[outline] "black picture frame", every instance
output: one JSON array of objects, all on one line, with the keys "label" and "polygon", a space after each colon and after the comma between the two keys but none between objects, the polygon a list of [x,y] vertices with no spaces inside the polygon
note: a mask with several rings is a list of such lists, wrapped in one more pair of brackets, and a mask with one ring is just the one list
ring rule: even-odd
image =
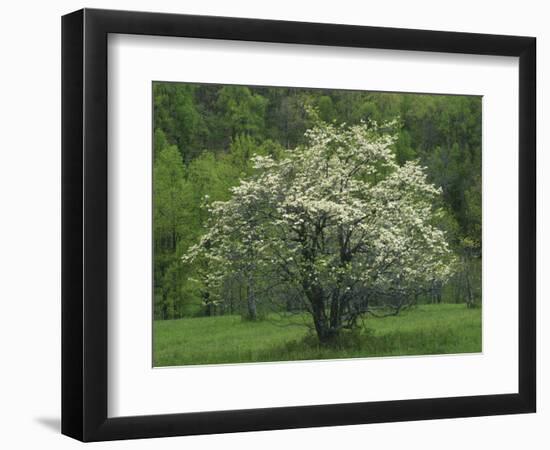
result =
[{"label": "black picture frame", "polygon": [[[92,441],[342,425],[536,412],[536,74],[536,38],[525,37],[265,20],[84,9],[62,17],[62,433],[83,441]],[[519,287],[518,296],[519,318],[519,392],[506,394],[287,407],[109,418],[107,414],[108,386],[107,359],[107,233],[107,37],[109,33],[200,38],[453,53],[512,56],[519,57]]]}]

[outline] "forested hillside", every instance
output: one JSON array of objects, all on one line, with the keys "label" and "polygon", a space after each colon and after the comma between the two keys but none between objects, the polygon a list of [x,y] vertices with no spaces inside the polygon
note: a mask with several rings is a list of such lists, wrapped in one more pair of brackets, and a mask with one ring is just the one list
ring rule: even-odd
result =
[{"label": "forested hillside", "polygon": [[304,133],[312,126],[313,116],[307,111],[314,110],[321,120],[328,123],[353,125],[365,121],[386,122],[398,118],[398,139],[392,147],[399,165],[417,159],[426,169],[429,181],[443,190],[438,207],[441,213],[438,219],[457,258],[458,266],[451,280],[444,286],[434,283],[431,290],[415,299],[420,303],[465,303],[470,306],[480,305],[481,298],[481,97],[466,96],[403,94],[293,88],[251,87],[155,82],[153,86],[154,106],[154,298],[156,319],[168,319],[206,315],[240,313],[243,306],[241,286],[228,288],[224,308],[213,308],[205,299],[199,265],[182,263],[182,256],[205,234],[207,217],[206,203],[230,199],[230,189],[255,171],[250,158],[254,155],[271,156],[275,159],[287,149],[293,149],[304,144]]}]

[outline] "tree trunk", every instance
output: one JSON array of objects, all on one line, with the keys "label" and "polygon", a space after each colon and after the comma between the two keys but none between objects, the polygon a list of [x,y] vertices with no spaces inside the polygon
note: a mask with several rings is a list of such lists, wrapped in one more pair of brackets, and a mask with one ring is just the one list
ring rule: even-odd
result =
[{"label": "tree trunk", "polygon": [[339,295],[337,291],[335,291],[332,296],[330,308],[330,327],[335,330],[340,328],[341,323],[341,300]]},{"label": "tree trunk", "polygon": [[467,306],[468,308],[472,308],[474,307],[474,303],[472,289],[470,279],[470,277],[468,273],[466,273],[466,278],[467,298]]},{"label": "tree trunk", "polygon": [[248,315],[248,319],[252,320],[256,320],[257,318],[257,312],[256,301],[254,292],[253,281],[250,277],[247,286],[247,301]]},{"label": "tree trunk", "polygon": [[209,317],[214,315],[213,306],[211,302],[209,301],[210,299],[210,293],[207,291],[203,291],[202,295],[204,304],[205,304],[205,315]]},{"label": "tree trunk", "polygon": [[314,322],[316,333],[321,344],[327,344],[334,341],[338,334],[338,331],[330,326],[327,319],[326,315],[321,314],[314,317]]},{"label": "tree trunk", "polygon": [[306,294],[312,307],[313,319],[316,332],[319,340],[322,344],[326,344],[332,342],[338,335],[339,328],[331,326],[331,322],[327,316],[324,305],[324,294],[323,289],[319,286],[312,286],[306,289]]}]

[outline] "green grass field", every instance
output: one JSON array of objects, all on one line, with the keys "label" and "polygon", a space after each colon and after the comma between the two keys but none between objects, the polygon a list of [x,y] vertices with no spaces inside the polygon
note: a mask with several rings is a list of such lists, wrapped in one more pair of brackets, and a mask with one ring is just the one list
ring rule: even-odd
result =
[{"label": "green grass field", "polygon": [[257,322],[243,321],[240,316],[226,316],[191,318],[175,320],[155,321],[153,326],[154,366],[164,366],[321,359],[410,355],[468,353],[481,352],[481,309],[467,309],[464,304],[440,304],[436,305],[422,305],[394,316],[383,318],[368,317],[357,332],[345,334],[337,345],[328,347],[319,345],[316,339],[303,324],[309,320],[307,316],[285,316],[274,315]]}]

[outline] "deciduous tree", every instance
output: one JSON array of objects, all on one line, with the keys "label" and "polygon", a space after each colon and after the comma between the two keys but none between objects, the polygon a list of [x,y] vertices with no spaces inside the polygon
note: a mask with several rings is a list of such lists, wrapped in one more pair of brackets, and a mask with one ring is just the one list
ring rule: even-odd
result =
[{"label": "deciduous tree", "polygon": [[183,258],[186,263],[201,257],[209,261],[208,283],[212,293],[209,301],[221,303],[224,299],[222,287],[224,280],[237,274],[247,281],[250,289],[260,281],[276,282],[301,293],[320,342],[332,341],[343,329],[355,327],[359,317],[370,312],[398,311],[418,293],[444,281],[450,275],[453,258],[444,234],[437,226],[438,216],[432,204],[442,191],[428,182],[424,168],[414,161],[398,165],[392,148],[396,139],[395,123],[344,125],[338,126],[319,122],[306,133],[306,145],[287,152],[276,160],[269,156],[254,157],[256,173],[231,189],[231,199],[210,203],[208,228],[198,244],[192,247]]}]

